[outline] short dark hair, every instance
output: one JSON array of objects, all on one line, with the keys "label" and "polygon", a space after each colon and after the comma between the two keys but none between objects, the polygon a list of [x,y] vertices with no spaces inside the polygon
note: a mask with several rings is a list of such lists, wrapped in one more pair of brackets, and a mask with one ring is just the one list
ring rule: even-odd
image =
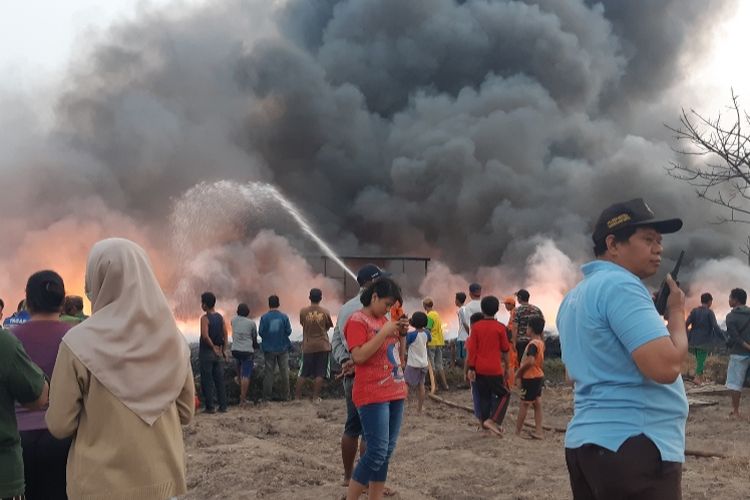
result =
[{"label": "short dark hair", "polygon": [[17,312],[20,312],[25,309],[26,304],[24,303],[26,302],[25,299],[19,302],[17,306]]},{"label": "short dark hair", "polygon": [[5,305],[4,301],[1,298],[0,300],[0,309],[4,309]]},{"label": "short dark hair", "polygon": [[[618,243],[623,243],[629,240],[636,232],[639,226],[629,226],[616,231],[610,234],[614,235],[614,241]],[[597,242],[595,242],[593,249],[595,257],[599,257],[607,251],[606,236],[604,239]]]},{"label": "short dark hair", "polygon": [[317,288],[312,288],[309,293],[309,298],[311,302],[315,303],[319,303],[322,299],[323,294],[321,290]]},{"label": "short dark hair", "polygon": [[240,303],[237,308],[237,315],[245,317],[249,316],[250,312],[248,305],[245,303]]},{"label": "short dark hair", "polygon": [[428,325],[428,320],[427,316],[424,312],[418,311],[413,313],[411,318],[409,322],[412,327],[417,328],[424,328]]},{"label": "short dark hair", "polygon": [[467,297],[465,293],[461,292],[456,292],[455,297],[455,298],[459,303],[464,304],[466,300]]},{"label": "short dark hair", "polygon": [[472,325],[478,321],[484,319],[485,315],[481,312],[477,312],[477,313],[472,314],[470,318],[470,325]]},{"label": "short dark hair", "polygon": [[65,297],[63,309],[64,314],[71,316],[74,316],[79,313],[83,311],[84,305],[83,298],[79,296],[75,295],[69,295]]},{"label": "short dark hair", "polygon": [[208,308],[212,308],[215,306],[216,302],[216,296],[211,292],[205,292],[201,294],[201,303],[207,307]]},{"label": "short dark hair", "polygon": [[538,335],[543,335],[544,331],[545,324],[545,320],[540,316],[532,316],[528,319],[527,326],[531,328],[534,333]]},{"label": "short dark hair", "polygon": [[32,274],[28,279],[26,287],[26,305],[30,313],[53,313],[61,311],[65,298],[65,290],[63,280],[59,274],[51,270],[44,270]]},{"label": "short dark hair", "polygon": [[731,290],[730,297],[738,302],[743,305],[745,305],[747,300],[747,294],[745,290],[740,288],[736,288]]},{"label": "short dark hair", "polygon": [[390,278],[384,277],[380,277],[367,284],[360,295],[360,302],[366,307],[371,304],[373,294],[377,294],[379,298],[389,297],[402,302],[401,290],[398,284]]},{"label": "short dark hair", "polygon": [[482,298],[480,305],[483,314],[490,317],[494,317],[498,312],[500,303],[498,298],[491,295],[489,295]]},{"label": "short dark hair", "polygon": [[702,304],[706,304],[713,301],[713,295],[707,292],[705,293],[703,293],[700,298]]},{"label": "short dark hair", "polygon": [[280,301],[278,296],[276,295],[272,295],[268,297],[268,304],[269,308],[278,308],[280,305]]},{"label": "short dark hair", "polygon": [[525,289],[520,289],[515,294],[519,301],[523,302],[527,302],[530,298],[530,296],[529,292]]}]

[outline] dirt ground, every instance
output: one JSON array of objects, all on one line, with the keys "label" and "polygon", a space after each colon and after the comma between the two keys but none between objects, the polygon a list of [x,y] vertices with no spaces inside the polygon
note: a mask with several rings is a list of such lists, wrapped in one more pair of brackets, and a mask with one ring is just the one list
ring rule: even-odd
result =
[{"label": "dirt ground", "polygon": [[[189,499],[240,499],[263,498],[286,499],[340,499],[344,493],[339,441],[346,414],[344,400],[328,399],[316,405],[309,402],[268,403],[243,409],[232,406],[227,414],[199,415],[185,430]],[[547,431],[545,442],[517,438],[512,432],[518,401],[515,395],[505,423],[506,436],[501,439],[477,431],[471,414],[428,399],[423,415],[416,414],[416,405],[408,405],[401,433],[389,473],[388,484],[403,499],[530,499],[571,497],[563,452],[563,434]],[[737,499],[750,497],[750,423],[728,420],[728,395],[700,396],[703,400],[718,401],[718,405],[691,409],[687,427],[687,448],[722,452],[730,458],[688,458],[683,471],[683,494],[686,499]],[[544,389],[545,424],[564,427],[572,414],[572,394],[568,387]],[[470,405],[469,390],[452,390],[438,394],[459,404]],[[750,415],[750,393],[745,392],[743,410]]]}]

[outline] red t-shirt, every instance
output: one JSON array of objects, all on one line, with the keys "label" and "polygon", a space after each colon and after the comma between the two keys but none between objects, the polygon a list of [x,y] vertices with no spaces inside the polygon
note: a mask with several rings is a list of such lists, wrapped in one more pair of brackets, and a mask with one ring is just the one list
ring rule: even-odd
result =
[{"label": "red t-shirt", "polygon": [[501,357],[501,352],[508,352],[510,347],[505,326],[493,319],[482,319],[472,325],[470,335],[466,342],[466,347],[468,355],[468,366],[474,368],[477,374],[484,375],[504,375]]},{"label": "red t-shirt", "polygon": [[[355,375],[352,393],[352,400],[357,408],[369,404],[405,399],[407,391],[400,362],[399,350],[400,344],[397,338],[390,337],[381,346],[365,363],[355,365]],[[389,321],[385,318],[374,318],[361,311],[356,311],[348,320],[345,326],[344,333],[350,351],[370,340]]]}]

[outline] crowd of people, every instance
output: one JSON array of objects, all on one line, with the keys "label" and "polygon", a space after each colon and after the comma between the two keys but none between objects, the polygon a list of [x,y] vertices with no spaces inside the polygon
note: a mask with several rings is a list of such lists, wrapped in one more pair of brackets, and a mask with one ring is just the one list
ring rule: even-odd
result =
[{"label": "crowd of people", "polygon": [[[268,309],[255,324],[248,304],[240,303],[229,323],[216,309],[217,297],[211,292],[202,293],[198,361],[202,397],[197,399],[189,349],[143,250],[128,240],[114,238],[99,242],[91,249],[86,270],[86,294],[91,302],[91,317],[84,316],[83,297],[67,295],[62,277],[48,269],[29,276],[24,299],[0,331],[0,498],[168,499],[186,492],[184,446],[180,427],[190,422],[200,402],[207,414],[229,410],[224,368],[229,355],[236,361],[241,407],[246,407],[257,353],[263,353],[263,401],[271,401],[277,370],[281,388],[275,399],[290,400],[289,367],[292,325],[276,294],[268,297]],[[707,293],[685,319],[684,294],[670,275],[665,280],[671,292],[662,318],[642,280],[656,273],[661,259],[663,236],[681,229],[680,219],[657,220],[642,199],[612,205],[601,214],[593,235],[595,259],[583,266],[584,280],[563,299],[557,319],[566,374],[574,389],[574,415],[565,434],[565,456],[574,498],[679,498],[688,407],[681,372],[688,350],[696,357],[695,384],[703,384],[706,356],[720,342],[730,349],[726,386],[731,391],[732,417],[739,417],[741,393],[750,363],[750,309],[744,289],[731,290],[725,333],[712,310],[713,297]],[[449,343],[434,297],[423,297],[420,310],[405,312],[401,288],[384,269],[368,263],[356,275],[361,290],[341,307],[334,322],[319,288],[309,290],[310,305],[299,311],[303,353],[293,397],[301,399],[305,384],[312,382],[311,399],[317,403],[334,362],[344,389],[347,413],[340,442],[346,497],[355,500],[366,490],[373,500],[392,493],[386,486],[390,460],[397,445],[406,403],[422,413],[427,391],[449,390],[446,365],[454,363],[463,368],[465,388],[471,392],[477,427],[491,436],[504,437],[503,423],[514,390],[520,399],[514,433],[530,439],[544,439],[542,402],[545,348],[545,316],[524,288],[505,298],[485,294],[478,282],[455,294],[457,338]],[[523,432],[529,409],[534,413],[533,431]],[[496,319],[502,305],[509,316],[506,324]]]},{"label": "crowd of people", "polygon": [[[468,287],[470,302],[463,291],[455,294],[459,335],[455,342],[446,342],[445,325],[431,297],[423,297],[421,310],[406,313],[400,288],[385,271],[373,264],[366,264],[357,273],[360,292],[340,308],[335,326],[329,311],[321,305],[323,293],[315,287],[309,291],[310,305],[299,311],[299,322],[302,328],[301,360],[293,397],[300,401],[305,384],[312,382],[312,400],[319,403],[324,381],[330,378],[332,362],[340,368],[336,380],[343,381],[347,412],[341,443],[344,477],[351,497],[355,498],[367,487],[369,497],[378,498],[384,491],[389,459],[396,444],[406,401],[411,393],[416,402],[417,413],[423,412],[428,374],[430,391],[449,390],[445,365],[456,364],[463,366],[466,388],[471,388],[478,428],[499,436],[503,435],[503,422],[513,387],[518,386],[521,400],[515,432],[522,435],[524,421],[529,408],[534,408],[536,426],[528,437],[543,439],[541,399],[544,351],[544,316],[539,308],[529,303],[530,293],[522,289],[502,301],[511,316],[506,325],[496,319],[501,301],[493,295],[482,296],[481,284],[473,283]],[[291,399],[288,371],[292,328],[289,316],[281,311],[280,297],[268,296],[268,310],[260,316],[258,325],[250,318],[247,303],[237,305],[237,314],[231,321],[231,354],[236,359],[241,407],[248,404],[248,391],[254,367],[255,351],[260,350],[264,362],[262,398],[259,402]],[[201,295],[202,310],[199,355],[201,398],[205,413],[227,412],[227,401],[224,368],[229,346],[228,324],[215,309],[216,297],[211,291]],[[274,384],[279,379],[280,391],[273,395]],[[355,469],[354,464],[358,450],[361,457]]]},{"label": "crowd of people", "polygon": [[128,240],[115,238],[101,241],[91,249],[86,270],[85,286],[92,312],[89,318],[83,314],[83,297],[66,295],[65,283],[58,273],[48,269],[29,276],[24,300],[0,332],[0,498],[25,499],[167,499],[186,493],[185,456],[181,427],[191,421],[195,408],[195,388],[188,345],[179,329],[143,249]]}]

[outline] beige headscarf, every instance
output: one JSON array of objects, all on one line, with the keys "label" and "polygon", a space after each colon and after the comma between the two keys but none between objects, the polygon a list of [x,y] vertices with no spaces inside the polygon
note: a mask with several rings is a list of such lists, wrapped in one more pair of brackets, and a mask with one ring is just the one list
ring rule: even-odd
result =
[{"label": "beige headscarf", "polygon": [[184,385],[189,367],[189,347],[178,329],[173,314],[152,270],[145,250],[127,239],[113,238],[100,241],[93,246],[88,259],[86,274],[86,292],[92,304],[92,316],[65,334],[63,341],[96,378],[119,400],[151,426],[178,397]]}]

